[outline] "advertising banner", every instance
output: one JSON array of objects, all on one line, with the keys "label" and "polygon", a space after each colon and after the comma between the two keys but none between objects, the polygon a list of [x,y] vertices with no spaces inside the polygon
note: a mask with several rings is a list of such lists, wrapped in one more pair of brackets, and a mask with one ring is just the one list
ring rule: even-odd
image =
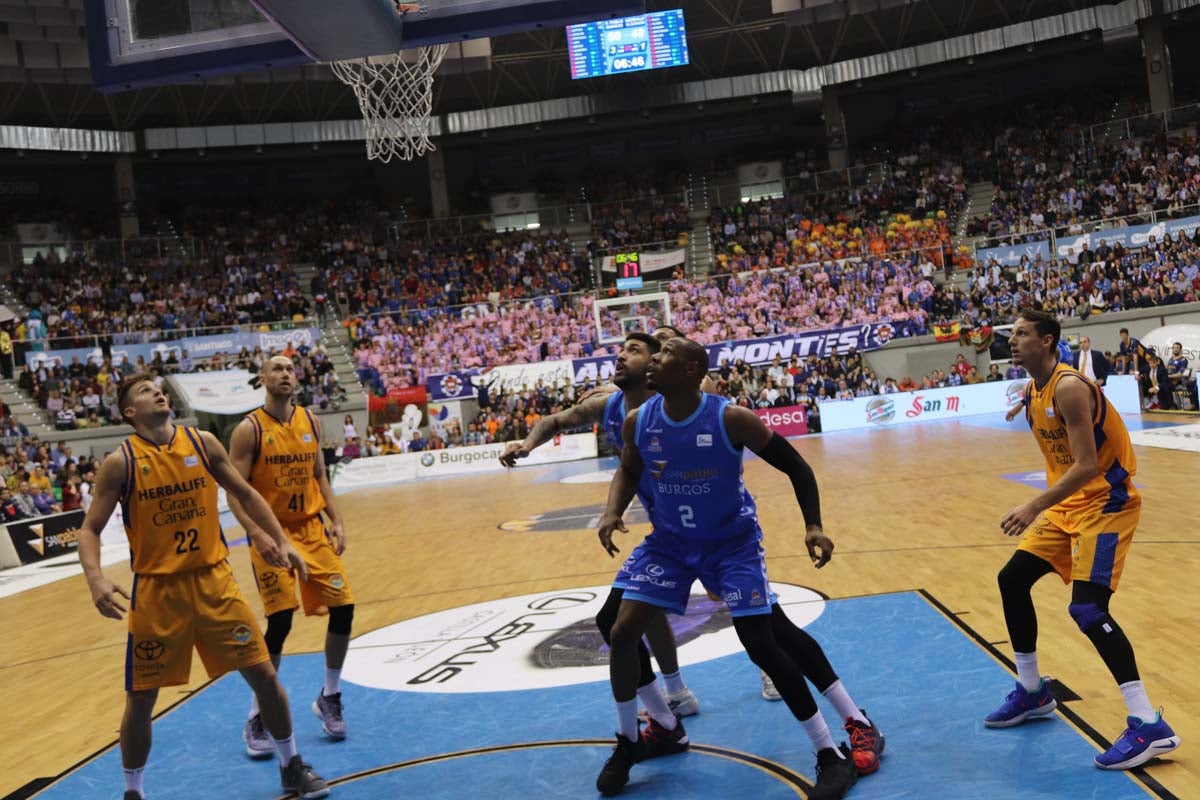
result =
[{"label": "advertising banner", "polygon": [[1101,230],[1074,236],[1066,236],[1057,238],[1057,253],[1060,258],[1076,258],[1081,251],[1084,244],[1088,245],[1090,250],[1095,251],[1102,240],[1110,246],[1120,243],[1125,249],[1140,248],[1148,244],[1151,237],[1160,243],[1168,233],[1173,239],[1180,231],[1190,238],[1200,224],[1200,215],[1172,220],[1166,220],[1150,225],[1141,225]]},{"label": "advertising banner", "polygon": [[11,522],[6,525],[8,535],[22,564],[28,564],[72,552],[77,549],[79,528],[84,518],[84,513],[81,509],[64,513]]},{"label": "advertising banner", "polygon": [[1039,255],[1044,263],[1049,262],[1052,257],[1050,240],[1035,240],[1037,241],[989,248],[981,248],[977,250],[977,264],[988,265],[994,260],[1003,266],[1017,266],[1021,261],[1022,257],[1026,257],[1031,264]]},{"label": "advertising banner", "polygon": [[250,386],[254,377],[250,372],[240,369],[199,372],[174,375],[168,379],[175,387],[186,405],[196,412],[233,415],[247,413],[263,405],[265,401],[265,389]]},{"label": "advertising banner", "polygon": [[[214,353],[237,354],[244,347],[251,351],[260,346],[265,353],[271,350],[282,351],[290,343],[297,348],[303,345],[312,346],[320,339],[320,331],[315,328],[298,328],[290,330],[261,333],[237,333],[183,338],[175,340],[141,344],[113,344],[110,349],[113,364],[118,366],[126,361],[134,364],[140,355],[148,365],[157,352],[165,362],[173,352],[179,359],[184,349],[192,360],[212,357]],[[28,352],[25,363],[36,369],[40,362],[70,364],[75,356],[82,363],[92,362],[100,365],[104,356],[100,347]]]},{"label": "advertising banner", "polygon": [[755,409],[755,414],[773,431],[785,437],[808,434],[806,409],[802,406],[788,406],[777,408]]},{"label": "advertising banner", "polygon": [[[682,248],[661,252],[639,252],[639,262],[641,274],[646,275],[660,271],[669,270],[686,262],[686,251]],[[617,272],[615,256],[607,256],[603,258],[601,268],[603,272],[613,273]],[[637,251],[636,247],[629,248],[630,252]]]},{"label": "advertising banner", "polygon": [[[935,420],[953,419],[988,413],[1006,412],[1021,401],[1027,380],[1020,379],[856,398],[843,401],[829,401],[820,405],[822,432],[874,427],[881,427]],[[1119,413],[1140,413],[1140,402],[1136,380],[1131,376],[1110,376],[1104,388],[1106,396]]]}]

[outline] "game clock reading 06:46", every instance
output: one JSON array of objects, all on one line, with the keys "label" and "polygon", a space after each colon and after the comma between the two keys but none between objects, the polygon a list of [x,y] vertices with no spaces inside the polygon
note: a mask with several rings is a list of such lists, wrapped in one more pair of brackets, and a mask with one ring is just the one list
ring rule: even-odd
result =
[{"label": "game clock reading 06:46", "polygon": [[568,26],[567,33],[573,79],[689,64],[686,34],[682,10],[676,9],[631,17]]}]

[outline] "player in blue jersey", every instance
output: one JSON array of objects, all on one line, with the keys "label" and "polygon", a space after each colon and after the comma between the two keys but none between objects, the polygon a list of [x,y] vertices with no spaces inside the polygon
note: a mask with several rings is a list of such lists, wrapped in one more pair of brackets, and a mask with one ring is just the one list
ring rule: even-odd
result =
[{"label": "player in blue jersey", "polygon": [[821,527],[819,496],[812,469],[782,437],[770,431],[752,411],[731,405],[727,399],[702,393],[699,387],[708,370],[708,353],[701,344],[674,337],[652,358],[647,373],[649,386],[659,392],[627,416],[623,429],[624,447],[599,530],[600,542],[611,556],[618,551],[612,540],[616,530],[626,530],[621,516],[636,492],[648,493],[653,530],[626,565],[626,587],[611,634],[610,680],[618,714],[617,745],[598,776],[597,787],[605,796],[619,793],[628,781],[630,768],[644,757],[646,745],[640,734],[636,698],[639,669],[636,647],[651,619],[663,609],[683,614],[692,583],[698,579],[711,590],[719,592],[730,609],[738,636],[752,661],[767,673],[817,749],[817,779],[809,800],[835,800],[844,796],[859,777],[848,746],[836,746],[807,686],[801,664],[772,633],[774,614],[755,504],[742,481],[742,453],[746,446],[790,478],[806,523],[805,544],[816,567],[823,567],[832,557],[833,544]]}]

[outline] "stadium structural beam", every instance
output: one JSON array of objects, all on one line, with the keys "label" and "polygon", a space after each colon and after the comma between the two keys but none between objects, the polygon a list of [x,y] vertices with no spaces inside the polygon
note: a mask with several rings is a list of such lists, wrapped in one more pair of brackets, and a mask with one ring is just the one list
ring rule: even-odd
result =
[{"label": "stadium structural beam", "polygon": [[1161,3],[1158,2],[1155,15],[1138,20],[1137,27],[1144,57],[1151,113],[1163,113],[1174,107],[1173,84],[1173,77],[1169,51],[1164,37],[1161,12]]}]

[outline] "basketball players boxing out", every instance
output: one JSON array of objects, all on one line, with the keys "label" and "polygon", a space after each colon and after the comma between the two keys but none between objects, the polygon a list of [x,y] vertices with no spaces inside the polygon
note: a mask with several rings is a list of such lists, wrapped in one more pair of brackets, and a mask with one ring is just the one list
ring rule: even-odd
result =
[{"label": "basketball players boxing out", "polygon": [[[578,405],[540,420],[523,442],[509,444],[500,460],[509,467],[558,433],[591,424],[601,424],[609,440],[619,448],[623,446],[623,426],[628,413],[640,407],[655,392],[646,385],[646,369],[653,354],[659,351],[662,342],[674,337],[677,330],[663,325],[649,339],[643,334],[630,334],[617,357],[614,378],[617,389],[611,393],[600,391],[584,397]],[[771,626],[775,639],[783,646],[821,693],[835,705],[850,737],[854,762],[861,776],[877,771],[886,742],[880,732],[856,705],[816,640],[787,617],[772,595]],[[647,744],[644,759],[680,751],[685,740],[681,725],[676,729],[671,713],[683,717],[699,710],[699,704],[680,678],[675,641],[664,612],[651,613],[646,636],[665,676],[668,707],[665,711],[656,697],[661,697],[645,645],[639,640],[637,646],[641,672],[637,693],[647,709],[648,725],[640,734]],[[608,643],[629,575],[626,567],[639,559],[640,545],[619,571],[609,595],[595,622]],[[653,499],[639,490],[638,497],[648,512]],[[764,685],[775,691],[769,677],[764,673]]]},{"label": "basketball players boxing out", "polygon": [[836,746],[806,684],[802,666],[773,635],[771,594],[754,500],[742,484],[742,449],[748,447],[790,478],[806,523],[805,544],[815,565],[822,568],[831,558],[834,543],[822,531],[818,489],[810,467],[782,436],[772,433],[752,411],[731,405],[728,400],[699,391],[708,369],[708,355],[703,345],[673,337],[653,357],[647,370],[648,385],[659,392],[626,417],[623,429],[624,447],[599,530],[600,542],[611,555],[618,551],[611,538],[617,530],[625,530],[621,517],[636,491],[647,494],[653,530],[626,568],[629,577],[611,634],[610,679],[618,717],[617,744],[597,778],[597,787],[605,796],[619,793],[628,781],[631,767],[643,758],[647,746],[640,736],[635,695],[638,672],[636,647],[649,619],[661,609],[683,614],[694,579],[722,595],[729,607],[738,636],[752,661],[768,673],[817,750],[817,776],[811,800],[832,800],[843,797],[859,777],[848,746]]},{"label": "basketball players boxing out", "polygon": [[[275,545],[270,556],[274,568],[304,570],[303,561],[286,539],[268,504],[237,472],[221,444],[209,433],[172,424],[168,400],[148,375],[132,375],[121,382],[117,404],[123,419],[136,430],[103,464],[96,478],[92,503],[80,528],[79,555],[95,605],[102,615],[119,620],[129,606],[125,672],[126,705],[119,735],[125,782],[124,800],[144,799],[143,774],[150,750],[152,713],[160,687],[187,684],[190,675],[192,647],[197,649],[210,679],[237,669],[259,699],[265,724],[278,753],[282,788],[305,799],[326,797],[330,791],[325,782],[297,753],[286,694],[279,682],[254,614],[231,574],[227,546],[219,524],[217,485],[224,487]],[[119,502],[131,551],[133,583],[129,593],[105,577],[100,566],[100,534]]]},{"label": "basketball players boxing out", "polygon": [[1130,769],[1179,747],[1180,740],[1149,700],[1139,674],[1132,645],[1110,612],[1110,600],[1118,585],[1140,515],[1141,498],[1131,479],[1136,471],[1136,457],[1124,422],[1095,383],[1057,359],[1061,328],[1056,316],[1035,310],[1021,310],[1010,339],[1014,363],[1025,368],[1031,377],[1024,394],[1025,417],[1045,459],[1048,488],[1036,498],[1009,511],[1001,520],[1001,529],[1009,536],[1023,535],[1015,553],[998,575],[1003,608],[1018,671],[1018,682],[1003,704],[984,719],[988,727],[1009,727],[1052,713],[1057,706],[1048,681],[1039,674],[1036,651],[1037,619],[1030,592],[1034,584],[1046,574],[1056,573],[1073,588],[1068,613],[1093,644],[1118,685],[1128,708],[1127,727],[1110,749],[1094,758],[1096,767],[1115,770]]},{"label": "basketball players boxing out", "polygon": [[[306,565],[305,577],[298,580],[287,570],[272,565],[275,541],[257,526],[237,499],[230,498],[230,507],[247,532],[252,544],[250,552],[257,585],[267,618],[265,639],[272,663],[278,669],[295,610],[297,582],[305,615],[329,614],[325,643],[325,681],[311,707],[327,736],[340,741],[348,735],[341,700],[340,677],[351,633],[355,603],[341,559],[347,541],[324,465],[320,424],[308,409],[297,408],[291,400],[298,385],[292,360],[284,356],[274,356],[263,366],[262,383],[266,393],[265,405],[248,415],[235,429],[230,442],[230,458],[235,468],[262,495]],[[252,700],[243,731],[248,756],[268,759],[275,748],[266,733],[256,695]],[[329,521],[328,529],[322,520],[322,511]]]}]

